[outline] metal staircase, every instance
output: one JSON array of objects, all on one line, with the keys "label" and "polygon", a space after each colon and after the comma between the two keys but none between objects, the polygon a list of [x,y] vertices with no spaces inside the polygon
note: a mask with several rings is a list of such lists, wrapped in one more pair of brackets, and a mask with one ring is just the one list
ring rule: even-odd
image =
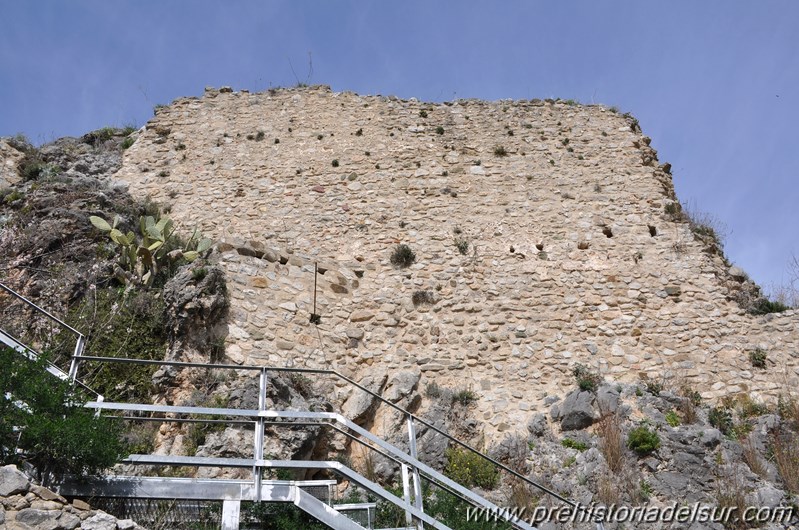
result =
[{"label": "metal staircase", "polygon": [[[60,494],[70,496],[164,499],[195,499],[223,501],[221,527],[226,530],[238,529],[241,501],[292,503],[305,512],[334,529],[374,529],[375,500],[396,506],[405,513],[404,529],[422,530],[426,528],[451,529],[424,511],[423,490],[433,490],[442,495],[454,495],[457,499],[509,523],[511,527],[522,530],[533,530],[533,526],[510,511],[501,509],[477,493],[461,485],[419,460],[417,453],[417,428],[424,430],[426,435],[446,438],[448,443],[484,458],[502,474],[548,496],[550,500],[584,513],[587,521],[593,520],[588,509],[531,480],[451,436],[428,421],[409,412],[334,370],[268,367],[102,357],[84,355],[85,336],[0,282],[0,287],[35,312],[45,316],[74,337],[75,347],[68,360],[68,372],[54,365],[47,369],[54,375],[80,384],[79,372],[82,363],[128,363],[174,367],[178,369],[211,369],[258,373],[258,409],[223,408],[107,402],[100,396],[84,405],[100,412],[111,412],[128,421],[189,422],[220,422],[252,428],[253,443],[251,457],[242,458],[131,454],[120,462],[135,466],[181,466],[250,469],[251,480],[193,479],[171,477],[121,476],[66,481],[60,484]],[[352,387],[354,392],[364,392],[383,406],[389,407],[404,419],[409,448],[407,452],[372,433],[339,414],[331,412],[278,410],[267,408],[269,373],[297,374]],[[267,426],[273,428],[319,427],[340,433],[369,453],[380,455],[393,464],[402,480],[402,498],[380,485],[338,461],[292,460],[273,460],[264,455],[264,437]],[[319,481],[277,481],[263,479],[265,471],[277,469],[320,470],[365,491],[371,502],[336,504],[332,495],[313,495],[314,487],[319,491]],[[36,358],[39,353],[3,329],[0,322],[0,341],[30,358]],[[334,481],[322,481],[330,486]]]}]

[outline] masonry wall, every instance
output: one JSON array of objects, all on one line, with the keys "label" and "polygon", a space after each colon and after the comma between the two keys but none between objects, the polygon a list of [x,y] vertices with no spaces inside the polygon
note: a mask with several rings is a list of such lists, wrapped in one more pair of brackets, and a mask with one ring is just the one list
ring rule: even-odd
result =
[{"label": "masonry wall", "polygon": [[[380,371],[419,370],[425,383],[475,390],[479,396],[476,408],[491,432],[518,428],[534,410],[543,410],[546,397],[573,385],[572,365],[583,362],[615,380],[655,379],[670,385],[691,384],[708,399],[742,391],[765,399],[796,385],[797,312],[757,317],[746,314],[731,298],[745,285],[744,278],[683,223],[674,221],[663,209],[675,200],[671,179],[633,120],[603,107],[541,101],[459,101],[441,104],[332,92],[323,87],[254,93],[209,89],[202,98],[182,98],[158,112],[127,152],[117,178],[129,182],[131,191],[171,205],[171,216],[188,231],[196,227],[217,241],[233,298],[226,352],[232,362],[334,368],[357,378]],[[396,244],[407,243],[416,253],[416,264],[397,270],[388,259]],[[768,352],[767,370],[753,368],[747,353],[758,347]],[[321,323],[312,325],[315,263],[319,268],[316,303]],[[414,293],[426,293],[432,303],[413,304]],[[456,237],[469,243],[465,256],[456,246]]]}]

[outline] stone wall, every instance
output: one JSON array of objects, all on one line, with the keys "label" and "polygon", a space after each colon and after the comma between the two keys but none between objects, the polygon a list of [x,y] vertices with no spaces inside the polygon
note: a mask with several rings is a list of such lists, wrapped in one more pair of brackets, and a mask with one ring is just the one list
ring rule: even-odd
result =
[{"label": "stone wall", "polygon": [[[195,227],[217,240],[232,299],[226,354],[233,362],[334,368],[359,379],[373,370],[421,370],[423,382],[474,390],[479,396],[476,408],[491,430],[503,431],[525,423],[532,411],[543,409],[545,397],[573,385],[572,365],[583,362],[615,380],[655,379],[670,384],[690,383],[707,398],[742,392],[771,399],[797,382],[797,313],[752,317],[732,301],[746,284],[741,271],[730,267],[709,242],[696,238],[687,224],[663,212],[675,199],[668,165],[658,166],[656,154],[634,120],[601,106],[572,105],[562,101],[458,101],[440,104],[328,91],[324,86],[253,93],[208,89],[202,98],[183,98],[158,111],[126,153],[117,178],[129,184],[132,194],[147,194],[171,207],[171,215],[187,231]],[[393,267],[388,258],[398,243],[410,245],[417,262],[405,270]],[[768,369],[753,368],[747,353],[759,347],[768,353]],[[312,324],[315,263],[319,268],[316,302],[321,324]],[[456,245],[456,239],[469,243],[464,255]]]}]

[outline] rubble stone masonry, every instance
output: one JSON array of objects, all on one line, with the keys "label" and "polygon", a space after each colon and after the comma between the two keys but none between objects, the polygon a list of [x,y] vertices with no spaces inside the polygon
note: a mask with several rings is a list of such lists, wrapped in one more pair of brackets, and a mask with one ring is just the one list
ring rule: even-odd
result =
[{"label": "rubble stone masonry", "polygon": [[[228,278],[232,304],[225,355],[234,363],[333,368],[357,379],[376,371],[420,370],[423,382],[477,392],[477,410],[490,432],[515,429],[545,405],[545,398],[573,386],[572,367],[581,362],[613,380],[632,381],[644,378],[675,386],[690,384],[708,399],[741,392],[767,400],[797,385],[797,311],[765,316],[749,316],[732,298],[747,282],[742,272],[725,261],[708,241],[695,237],[688,224],[665,213],[666,206],[676,201],[668,165],[661,166],[634,119],[602,106],[559,101],[461,100],[441,104],[329,91],[325,86],[254,93],[208,88],[202,98],[182,98],[159,110],[126,153],[117,178],[129,183],[131,192],[171,205],[171,215],[187,233],[195,227],[216,240]],[[391,252],[402,242],[415,251],[416,263],[402,270],[390,264]],[[748,353],[758,347],[767,353],[767,370],[753,367]],[[322,322],[312,324],[315,263],[318,267],[316,309]]]}]

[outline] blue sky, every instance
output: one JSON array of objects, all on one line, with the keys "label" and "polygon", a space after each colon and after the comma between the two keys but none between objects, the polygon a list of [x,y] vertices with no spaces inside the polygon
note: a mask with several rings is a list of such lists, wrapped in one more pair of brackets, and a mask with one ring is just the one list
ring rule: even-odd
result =
[{"label": "blue sky", "polygon": [[387,94],[438,101],[464,97],[485,99],[553,97],[614,105],[637,116],[663,162],[671,162],[678,196],[727,225],[726,254],[763,285],[787,282],[790,256],[799,253],[799,148],[793,127],[799,122],[799,2],[762,0],[498,1],[310,1],[50,0],[0,0],[0,137],[22,132],[37,143],[110,125],[142,124],[152,116],[152,106],[183,96],[200,95],[206,85],[263,90],[307,80],[309,51],[314,62],[310,82],[365,94]]}]

